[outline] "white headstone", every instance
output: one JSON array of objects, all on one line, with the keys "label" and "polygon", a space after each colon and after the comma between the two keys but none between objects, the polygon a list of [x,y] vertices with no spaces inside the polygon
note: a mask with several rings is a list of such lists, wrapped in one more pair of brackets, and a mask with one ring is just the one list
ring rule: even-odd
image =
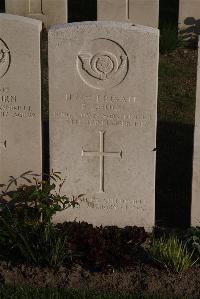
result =
[{"label": "white headstone", "polygon": [[58,215],[55,221],[78,220],[83,220],[96,225],[116,225],[120,226],[133,225],[143,226],[147,229],[151,229],[154,225],[155,203],[155,162],[157,101],[159,39],[159,30],[141,26],[133,26],[127,23],[101,22],[87,22],[52,27],[49,32],[49,73],[50,95],[50,157],[51,168],[61,171],[63,175],[67,177],[66,185],[63,186],[63,194],[72,195],[85,194],[79,208],[69,210]]},{"label": "white headstone", "polygon": [[47,26],[55,24],[66,23],[68,20],[68,0],[5,0],[5,7],[6,13],[13,14],[15,14],[32,18],[40,20],[44,22],[45,26]]},{"label": "white headstone", "polygon": [[24,172],[30,170],[41,174],[42,168],[41,129],[41,81],[40,58],[40,33],[42,29],[42,22],[18,16],[4,14],[0,14],[0,183],[6,183],[9,176],[17,177]]},{"label": "white headstone", "polygon": [[[198,51],[198,61],[197,80],[197,84],[196,103],[195,122],[194,141],[194,145],[193,166],[193,171],[192,190],[192,198],[191,219],[191,225],[194,226],[200,226],[200,197],[199,199],[200,193],[200,47],[199,48]],[[198,45],[200,46],[200,40]]]},{"label": "white headstone", "polygon": [[138,24],[157,28],[159,21],[159,0],[97,0],[97,19],[100,21],[108,20],[117,21],[126,21],[131,22],[135,24]]}]

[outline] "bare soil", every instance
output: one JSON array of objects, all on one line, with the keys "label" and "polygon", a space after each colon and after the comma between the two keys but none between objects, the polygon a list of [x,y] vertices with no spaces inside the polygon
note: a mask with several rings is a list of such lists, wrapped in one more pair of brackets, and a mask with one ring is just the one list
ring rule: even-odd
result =
[{"label": "bare soil", "polygon": [[193,267],[186,272],[181,274],[170,273],[166,270],[160,269],[150,265],[139,264],[134,267],[125,269],[122,271],[109,271],[104,273],[100,272],[93,273],[86,270],[79,265],[74,265],[70,270],[61,266],[57,271],[46,268],[40,269],[36,267],[32,267],[23,265],[19,266],[13,266],[4,262],[0,262],[0,280],[2,284],[38,287],[54,287],[71,288],[86,289],[111,292],[124,292],[139,293],[151,295],[165,294],[173,296],[188,296],[192,298],[200,298],[200,268],[196,267]]}]

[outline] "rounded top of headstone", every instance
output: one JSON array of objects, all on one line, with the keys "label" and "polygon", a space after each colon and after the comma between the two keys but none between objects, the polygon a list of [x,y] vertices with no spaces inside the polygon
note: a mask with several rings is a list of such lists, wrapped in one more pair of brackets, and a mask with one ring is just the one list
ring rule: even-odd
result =
[{"label": "rounded top of headstone", "polygon": [[145,33],[144,32],[151,34],[159,34],[159,30],[156,28],[149,27],[137,24],[133,24],[126,22],[106,21],[88,21],[84,22],[77,22],[62,24],[54,25],[49,27],[49,31],[63,30],[68,29],[68,30],[72,29],[72,30],[85,27],[85,29],[88,28],[110,28],[133,31],[141,32]]},{"label": "rounded top of headstone", "polygon": [[35,26],[38,26],[39,30],[43,29],[42,28],[42,21],[26,17],[15,15],[8,14],[4,13],[0,13],[0,20],[6,20],[12,22],[10,21],[24,23]]}]

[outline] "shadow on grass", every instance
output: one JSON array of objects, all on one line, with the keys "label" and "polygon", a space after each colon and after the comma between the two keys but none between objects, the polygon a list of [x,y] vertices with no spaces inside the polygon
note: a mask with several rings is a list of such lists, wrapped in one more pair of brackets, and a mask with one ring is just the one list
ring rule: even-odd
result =
[{"label": "shadow on grass", "polygon": [[192,172],[193,144],[193,139],[194,127],[191,125],[185,125],[177,123],[163,122],[158,122],[157,139],[156,186],[156,225],[159,226],[185,228],[190,225],[191,194]]}]

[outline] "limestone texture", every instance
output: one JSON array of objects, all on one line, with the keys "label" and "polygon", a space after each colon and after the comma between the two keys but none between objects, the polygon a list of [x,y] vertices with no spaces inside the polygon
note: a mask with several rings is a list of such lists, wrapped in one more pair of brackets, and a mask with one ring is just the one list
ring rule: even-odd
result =
[{"label": "limestone texture", "polygon": [[138,24],[158,28],[159,20],[159,0],[97,0],[97,19],[100,21],[108,20],[109,21],[124,21],[131,22],[134,24]]},{"label": "limestone texture", "polygon": [[41,20],[44,24],[47,27],[51,25],[65,23],[68,21],[68,0],[5,0],[5,5],[6,13],[29,17],[35,19]]},{"label": "limestone texture", "polygon": [[41,126],[41,80],[40,57],[40,35],[42,28],[42,22],[19,16],[4,14],[0,14],[0,183],[7,183],[9,176],[17,177],[27,171],[31,170],[39,174],[42,172],[42,149]]},{"label": "limestone texture", "polygon": [[133,26],[129,23],[111,22],[83,22],[57,26],[52,26],[49,31],[49,59],[50,113],[50,167],[66,176],[66,182],[62,189],[63,194],[70,196],[76,196],[83,194],[79,207],[60,213],[55,217],[55,221],[62,221],[75,220],[86,221],[95,225],[117,225],[121,227],[128,225],[138,225],[150,230],[154,226],[155,206],[155,177],[157,101],[159,42],[159,31],[153,28],[141,26]]}]

